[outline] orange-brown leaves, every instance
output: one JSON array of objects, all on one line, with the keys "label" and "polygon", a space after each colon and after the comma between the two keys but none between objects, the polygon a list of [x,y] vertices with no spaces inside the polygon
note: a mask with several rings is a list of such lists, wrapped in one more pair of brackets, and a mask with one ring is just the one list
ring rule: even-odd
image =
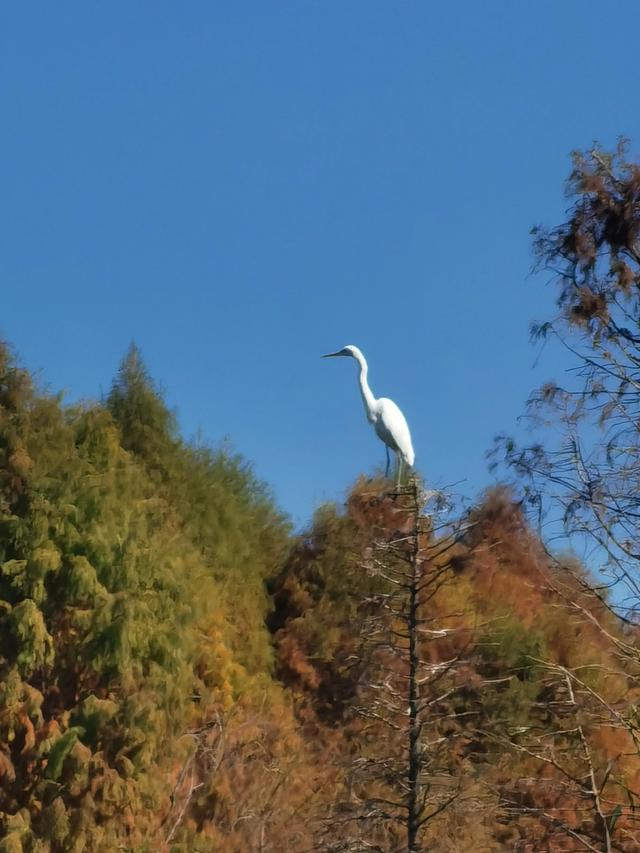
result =
[{"label": "orange-brown leaves", "polygon": [[587,286],[579,288],[578,293],[570,309],[572,322],[585,325],[595,319],[606,322],[608,318],[608,310],[606,298],[603,294],[594,292]]},{"label": "orange-brown leaves", "polygon": [[595,336],[603,327],[614,340],[621,334],[620,328],[638,320],[638,285],[640,277],[640,168],[627,160],[625,147],[622,143],[614,153],[610,154],[596,147],[587,153],[576,153],[567,191],[575,201],[566,221],[555,229],[534,229],[534,247],[539,266],[551,270],[559,286],[558,304],[564,308],[564,321],[582,331]]},{"label": "orange-brown leaves", "polygon": [[16,776],[13,764],[9,756],[4,752],[0,750],[0,779],[4,785],[5,784],[15,781]]},{"label": "orange-brown leaves", "polygon": [[321,675],[318,667],[311,664],[308,657],[302,649],[297,638],[290,633],[283,632],[278,639],[277,657],[278,661],[280,676],[286,684],[294,689],[315,692],[320,685]]}]

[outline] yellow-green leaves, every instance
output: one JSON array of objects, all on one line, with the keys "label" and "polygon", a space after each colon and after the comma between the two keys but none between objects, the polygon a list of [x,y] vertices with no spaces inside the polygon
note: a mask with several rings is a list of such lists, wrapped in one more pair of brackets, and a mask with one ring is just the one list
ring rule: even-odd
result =
[{"label": "yellow-green leaves", "polygon": [[45,775],[46,777],[55,781],[59,778],[62,771],[65,760],[72,750],[79,736],[82,736],[84,730],[80,727],[73,727],[68,730],[59,738],[55,741],[48,754]]},{"label": "yellow-green leaves", "polygon": [[42,613],[32,599],[25,599],[14,607],[8,617],[9,630],[17,644],[18,649],[16,661],[22,673],[28,676],[36,670],[50,666],[54,662],[55,655],[53,639],[47,629]]}]

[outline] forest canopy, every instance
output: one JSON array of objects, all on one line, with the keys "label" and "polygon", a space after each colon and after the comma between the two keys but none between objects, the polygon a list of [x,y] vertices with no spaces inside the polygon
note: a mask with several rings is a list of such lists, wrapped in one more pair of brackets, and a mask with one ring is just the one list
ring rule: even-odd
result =
[{"label": "forest canopy", "polygon": [[[0,853],[57,853],[61,851],[362,851],[639,850],[640,765],[637,504],[640,174],[621,149],[612,156],[598,149],[575,157],[570,183],[574,203],[566,223],[534,235],[538,260],[557,272],[559,316],[536,331],[559,336],[579,359],[578,386],[547,385],[531,399],[534,411],[549,406],[565,431],[561,448],[502,443],[515,483],[495,486],[454,519],[430,502],[418,477],[402,492],[380,478],[363,476],[351,486],[344,505],[323,504],[304,530],[296,532],[241,454],[185,440],[135,344],[128,350],[104,401],[70,405],[37,385],[4,343],[0,351]],[[585,567],[574,557],[551,552],[531,521],[556,507],[568,531],[592,537],[606,556],[605,566]],[[624,601],[602,581],[604,571],[626,590]]]}]

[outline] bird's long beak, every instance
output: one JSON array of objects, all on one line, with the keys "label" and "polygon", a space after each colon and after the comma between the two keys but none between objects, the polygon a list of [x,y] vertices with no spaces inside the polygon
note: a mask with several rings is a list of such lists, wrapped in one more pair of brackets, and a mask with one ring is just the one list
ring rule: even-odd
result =
[{"label": "bird's long beak", "polygon": [[344,356],[348,354],[343,351],[339,351],[327,354],[326,354],[320,357],[324,358],[342,356]]}]

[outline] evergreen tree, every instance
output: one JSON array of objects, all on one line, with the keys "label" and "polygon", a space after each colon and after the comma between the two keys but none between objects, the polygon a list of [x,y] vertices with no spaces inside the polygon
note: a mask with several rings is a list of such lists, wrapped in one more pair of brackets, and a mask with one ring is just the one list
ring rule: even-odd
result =
[{"label": "evergreen tree", "polygon": [[[0,817],[5,850],[60,850],[150,849],[164,838],[163,815],[169,807],[172,778],[188,755],[186,733],[237,702],[243,693],[260,690],[253,702],[260,704],[269,680],[269,642],[264,622],[268,604],[262,581],[287,538],[286,525],[240,460],[218,463],[211,454],[184,446],[135,349],[129,353],[110,402],[122,423],[100,406],[63,408],[57,398],[37,393],[3,348],[0,363],[0,631],[2,642],[0,694]],[[184,484],[189,480],[219,489],[218,506],[225,504],[231,521],[215,527],[215,541],[208,540],[199,500],[203,491]],[[230,604],[242,591],[230,583],[244,572],[251,616],[258,624],[249,632]],[[252,552],[252,545],[274,542],[268,554]],[[249,533],[256,520],[275,529]]]},{"label": "evergreen tree", "polygon": [[136,344],[132,343],[121,363],[106,403],[120,429],[121,441],[123,447],[142,459],[151,471],[162,479],[167,476],[166,466],[169,462],[176,444],[177,425],[175,415],[168,410],[144,363],[141,352]]}]

